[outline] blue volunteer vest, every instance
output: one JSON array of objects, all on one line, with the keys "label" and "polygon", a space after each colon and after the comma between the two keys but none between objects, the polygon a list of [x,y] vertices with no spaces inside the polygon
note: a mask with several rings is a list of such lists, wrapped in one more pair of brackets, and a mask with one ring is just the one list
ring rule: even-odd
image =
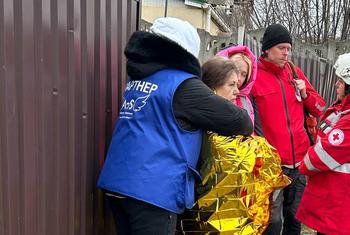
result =
[{"label": "blue volunteer vest", "polygon": [[195,178],[200,176],[195,169],[200,151],[202,135],[201,131],[185,131],[179,127],[173,114],[172,103],[174,94],[178,86],[185,80],[195,76],[188,73],[172,69],[164,69],[142,80],[129,81],[126,87],[123,104],[119,114],[119,119],[113,135],[105,163],[99,178],[98,187],[140,200],[176,213],[182,213],[185,208],[191,208],[194,203],[194,188]]}]

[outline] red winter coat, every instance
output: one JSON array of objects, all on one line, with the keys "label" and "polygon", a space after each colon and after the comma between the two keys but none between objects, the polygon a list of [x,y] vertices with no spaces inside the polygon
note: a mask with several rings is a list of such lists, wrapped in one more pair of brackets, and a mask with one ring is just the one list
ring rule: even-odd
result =
[{"label": "red winter coat", "polygon": [[322,119],[318,133],[318,139],[315,145],[310,148],[299,168],[300,172],[310,177],[300,203],[296,217],[304,224],[322,233],[329,235],[350,235],[350,95],[347,95],[341,104],[336,106],[329,108]]},{"label": "red winter coat", "polygon": [[306,85],[306,89],[308,97],[300,103],[295,96],[295,89],[293,79],[293,74],[288,63],[282,68],[259,57],[257,77],[251,93],[255,102],[255,107],[258,112],[264,136],[271,145],[275,147],[281,156],[282,164],[292,166],[294,161],[295,165],[302,160],[310,144],[304,125],[304,114],[303,105],[314,117],[319,117],[324,109],[325,101],[315,90],[308,81],[301,69],[294,65],[294,67],[299,78],[304,80]]}]

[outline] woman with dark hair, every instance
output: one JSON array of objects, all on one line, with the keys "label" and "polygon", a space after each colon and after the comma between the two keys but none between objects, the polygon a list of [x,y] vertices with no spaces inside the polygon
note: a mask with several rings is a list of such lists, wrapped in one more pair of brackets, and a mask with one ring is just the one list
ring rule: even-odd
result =
[{"label": "woman with dark hair", "polygon": [[202,81],[218,95],[229,100],[235,100],[239,93],[238,84],[238,76],[239,72],[238,68],[234,62],[230,60],[220,57],[214,57],[203,64],[202,69],[203,76]]},{"label": "woman with dark hair", "polygon": [[[187,214],[187,218],[183,217],[180,221],[180,231],[185,232],[229,232],[233,234],[261,234],[268,225],[270,213],[270,195],[276,189],[281,188],[289,184],[288,178],[283,175],[280,163],[280,159],[275,149],[270,146],[264,138],[255,136],[251,137],[236,136],[226,137],[213,132],[208,132],[203,137],[201,156],[197,165],[203,181],[196,185],[197,200],[195,208]],[[231,101],[236,100],[239,93],[239,69],[234,61],[230,59],[216,56],[204,63],[202,67],[202,81],[219,96]]]},{"label": "woman with dark hair", "polygon": [[310,147],[299,168],[300,172],[309,177],[308,183],[303,194],[300,205],[297,212],[297,219],[309,227],[315,229],[319,234],[336,235],[350,234],[350,214],[349,210],[350,206],[350,197],[349,193],[350,189],[350,53],[339,56],[334,66],[335,72],[339,79],[336,83],[336,89],[337,97],[335,102],[330,106],[321,119],[316,144]]}]

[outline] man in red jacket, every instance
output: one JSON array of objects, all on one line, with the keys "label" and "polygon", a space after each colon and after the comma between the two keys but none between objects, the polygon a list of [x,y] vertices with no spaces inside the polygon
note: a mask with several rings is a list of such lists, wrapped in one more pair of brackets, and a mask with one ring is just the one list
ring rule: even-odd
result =
[{"label": "man in red jacket", "polygon": [[[269,226],[264,234],[279,234],[282,229],[282,210],[284,219],[283,226],[283,234],[291,235],[296,234],[300,234],[301,226],[299,222],[295,219],[295,214],[299,204],[305,185],[305,177],[298,170],[299,165],[307,151],[310,144],[308,136],[304,126],[304,108],[315,117],[319,117],[322,113],[324,109],[325,103],[324,99],[317,93],[301,70],[296,66],[288,63],[288,55],[292,46],[292,39],[287,29],[279,24],[270,25],[265,31],[262,42],[262,54],[259,59],[258,64],[257,78],[251,93],[252,95],[256,113],[256,133],[265,137],[278,151],[281,157],[284,173],[292,178],[293,182],[281,192],[275,192],[272,215]],[[296,76],[293,76],[292,66],[294,68]]]}]

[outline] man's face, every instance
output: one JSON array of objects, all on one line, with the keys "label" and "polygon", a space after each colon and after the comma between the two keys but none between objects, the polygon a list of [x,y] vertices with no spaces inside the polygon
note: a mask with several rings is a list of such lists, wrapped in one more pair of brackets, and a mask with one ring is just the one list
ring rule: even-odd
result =
[{"label": "man's face", "polygon": [[289,43],[280,43],[270,48],[265,51],[267,54],[266,60],[277,65],[282,68],[283,68],[286,62],[288,62],[288,58],[289,52],[291,49],[291,44]]}]

